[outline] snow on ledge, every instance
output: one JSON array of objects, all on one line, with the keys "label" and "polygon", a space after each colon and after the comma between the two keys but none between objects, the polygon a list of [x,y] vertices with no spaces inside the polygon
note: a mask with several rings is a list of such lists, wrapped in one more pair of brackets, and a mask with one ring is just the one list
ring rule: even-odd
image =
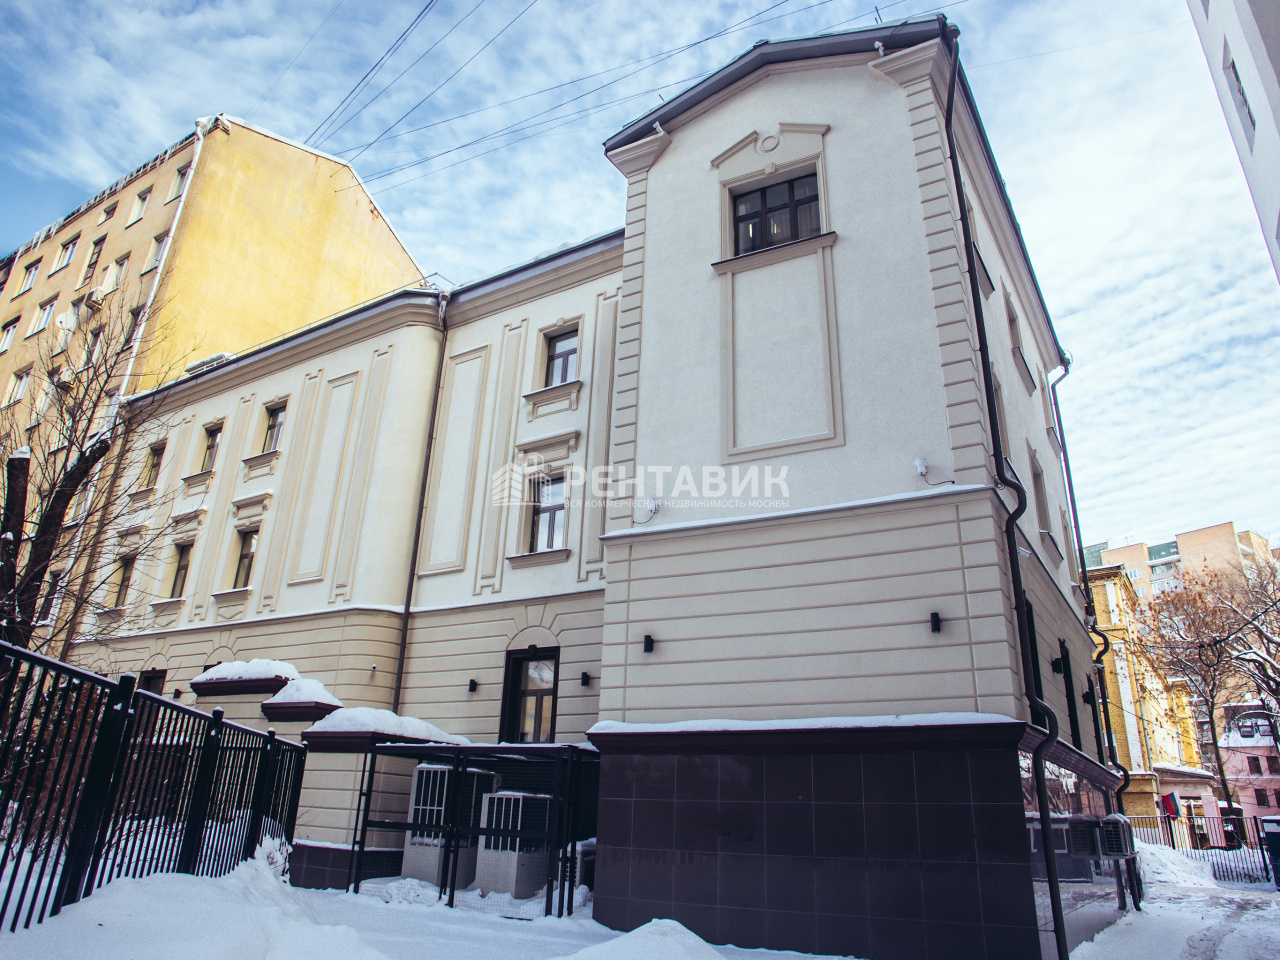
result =
[{"label": "snow on ledge", "polygon": [[293,679],[272,697],[264,702],[272,704],[302,702],[310,702],[335,705],[342,708],[342,701],[328,691],[324,684],[318,680],[307,678]]},{"label": "snow on ledge", "polygon": [[389,710],[365,707],[342,707],[316,722],[304,732],[329,732],[374,733],[405,737],[418,740],[427,740],[460,745],[469,745],[470,741],[464,737],[449,734],[430,722],[416,718],[401,716]]},{"label": "snow on ledge", "polygon": [[215,681],[284,678],[288,680],[298,680],[300,676],[299,672],[291,663],[267,659],[254,659],[248,662],[235,661],[218,664],[194,678],[193,683]]},{"label": "snow on ledge", "polygon": [[1013,718],[998,714],[958,712],[941,712],[924,714],[810,718],[790,720],[739,720],[723,719],[691,720],[660,723],[638,723],[618,721],[599,721],[588,730],[587,734],[755,731],[941,726],[1001,723],[1014,723]]}]

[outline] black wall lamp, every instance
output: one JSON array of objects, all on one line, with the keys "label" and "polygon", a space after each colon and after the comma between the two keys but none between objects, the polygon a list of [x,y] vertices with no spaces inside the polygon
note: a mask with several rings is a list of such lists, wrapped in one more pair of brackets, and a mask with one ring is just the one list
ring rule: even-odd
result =
[{"label": "black wall lamp", "polygon": [[936,634],[941,632],[941,623],[942,623],[940,614],[936,612],[932,612],[930,615],[930,624],[931,632]]},{"label": "black wall lamp", "polygon": [[643,651],[646,653],[651,653],[654,649],[654,638],[650,635],[646,634],[643,638]]},{"label": "black wall lamp", "polygon": [[581,687],[589,687],[591,682],[591,675],[587,672],[581,672]]},{"label": "black wall lamp", "polygon": [[468,682],[468,691],[472,693],[476,692],[478,688],[478,682],[474,679],[470,679]]}]

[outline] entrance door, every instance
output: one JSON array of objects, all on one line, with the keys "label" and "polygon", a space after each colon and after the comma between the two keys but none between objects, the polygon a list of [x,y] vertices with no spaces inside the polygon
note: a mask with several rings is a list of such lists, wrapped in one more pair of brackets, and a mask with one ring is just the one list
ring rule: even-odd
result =
[{"label": "entrance door", "polygon": [[554,743],[558,678],[558,648],[532,648],[526,651],[508,653],[504,683],[503,709],[500,724],[500,740],[511,743]]}]

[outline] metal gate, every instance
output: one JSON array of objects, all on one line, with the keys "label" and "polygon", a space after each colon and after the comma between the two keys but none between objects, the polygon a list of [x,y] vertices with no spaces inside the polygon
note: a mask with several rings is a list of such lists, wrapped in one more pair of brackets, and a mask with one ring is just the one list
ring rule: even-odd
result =
[{"label": "metal gate", "polygon": [[1256,817],[1207,817],[1185,816],[1174,818],[1162,814],[1155,816],[1129,816],[1136,838],[1144,842],[1170,847],[1193,859],[1209,863],[1215,880],[1230,882],[1266,882],[1272,878],[1260,822]]}]

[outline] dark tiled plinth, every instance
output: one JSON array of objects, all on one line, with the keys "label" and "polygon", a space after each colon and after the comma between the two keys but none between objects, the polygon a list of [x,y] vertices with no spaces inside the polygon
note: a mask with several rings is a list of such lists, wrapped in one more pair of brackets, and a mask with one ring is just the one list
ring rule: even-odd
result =
[{"label": "dark tiled plinth", "polygon": [[[350,879],[351,851],[345,848],[312,845],[304,841],[296,841],[290,854],[289,869],[289,878],[291,885],[311,889],[347,889]],[[370,850],[365,853],[364,872],[366,877],[399,876],[401,869],[402,851],[374,851]]]},{"label": "dark tiled plinth", "polygon": [[632,929],[658,916],[676,919],[710,942],[892,960],[1036,960],[1040,953],[1017,758],[1017,737],[1005,733],[997,747],[955,743],[944,749],[821,746],[790,751],[774,741],[754,754],[742,739],[709,749],[683,742],[664,755],[650,734],[641,752],[620,752],[620,740],[602,744],[595,919],[617,929]]}]

